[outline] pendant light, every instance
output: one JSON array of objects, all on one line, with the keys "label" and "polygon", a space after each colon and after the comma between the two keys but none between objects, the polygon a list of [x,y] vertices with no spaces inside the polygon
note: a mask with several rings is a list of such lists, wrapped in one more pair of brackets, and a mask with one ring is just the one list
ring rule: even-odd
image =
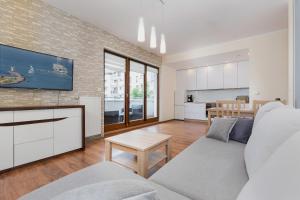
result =
[{"label": "pendant light", "polygon": [[[160,46],[160,52],[161,54],[165,54],[166,52],[166,46],[165,35],[162,31],[161,35]],[[164,8],[165,4],[162,0],[162,6],[161,21],[162,19],[161,24],[161,28],[163,32],[164,26],[165,15],[164,11],[165,13]]]},{"label": "pendant light", "polygon": [[161,36],[160,47],[160,52],[161,54],[165,54],[166,52],[166,47],[165,36],[162,32]]},{"label": "pendant light", "polygon": [[[164,32],[163,34],[164,20],[164,12],[165,0],[159,0],[162,6],[162,12],[161,21],[162,19],[160,30],[161,28],[160,34],[158,32],[158,35],[160,35],[160,44],[159,45],[161,55],[166,53],[166,40]],[[138,33],[137,38],[138,42],[145,42],[146,38],[145,40],[146,33],[145,35],[145,27],[144,18],[141,16],[138,21]],[[150,48],[153,49],[157,48],[157,33],[156,26],[154,25],[151,26],[150,39]],[[142,1],[144,0],[140,0],[140,10],[143,10]],[[154,15],[155,17],[155,14]]]},{"label": "pendant light", "polygon": [[155,49],[157,46],[156,31],[156,30],[155,26],[152,26],[151,29],[150,43],[150,47],[151,49]]},{"label": "pendant light", "polygon": [[145,30],[144,21],[143,17],[141,17],[139,18],[138,33],[138,42],[145,42]]}]

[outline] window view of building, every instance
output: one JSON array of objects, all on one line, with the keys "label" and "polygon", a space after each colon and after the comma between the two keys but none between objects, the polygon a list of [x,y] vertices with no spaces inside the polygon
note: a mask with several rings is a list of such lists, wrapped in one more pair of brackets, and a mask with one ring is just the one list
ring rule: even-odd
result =
[{"label": "window view of building", "polygon": [[107,124],[124,123],[125,117],[124,119],[125,101],[125,79],[126,63],[126,59],[107,53],[105,53],[105,111],[104,115],[105,117],[104,121],[106,125]]},{"label": "window view of building", "polygon": [[129,119],[132,120],[137,120],[144,119],[144,83],[145,65],[132,61],[130,61],[130,100]]}]

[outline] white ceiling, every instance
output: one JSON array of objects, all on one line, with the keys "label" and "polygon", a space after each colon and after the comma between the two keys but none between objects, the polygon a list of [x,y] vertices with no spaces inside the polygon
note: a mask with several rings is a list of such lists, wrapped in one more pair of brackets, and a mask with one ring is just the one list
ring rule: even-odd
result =
[{"label": "white ceiling", "polygon": [[[196,48],[233,40],[286,28],[288,23],[288,0],[165,0],[166,4],[165,9],[165,20],[164,31],[166,35],[167,49],[167,54],[177,53]],[[158,31],[163,30],[159,26],[161,23],[161,5],[158,0],[44,0],[48,3],[69,13],[70,14],[95,25],[128,41],[139,45],[143,48],[150,50],[149,45],[149,35],[151,23],[157,24]],[[138,17],[142,15],[145,19],[147,38],[147,44],[137,44],[137,31]],[[141,1],[143,5],[141,9]],[[158,49],[154,52],[158,53]]]}]

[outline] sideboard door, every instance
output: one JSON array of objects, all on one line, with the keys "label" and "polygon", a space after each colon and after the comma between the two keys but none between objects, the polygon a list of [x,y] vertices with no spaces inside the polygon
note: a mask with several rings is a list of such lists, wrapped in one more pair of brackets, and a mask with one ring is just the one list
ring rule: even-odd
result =
[{"label": "sideboard door", "polygon": [[[0,126],[0,171],[3,170],[8,169],[13,167],[13,127],[11,126]],[[0,112],[0,124],[13,122],[13,112],[8,111],[6,112]]]},{"label": "sideboard door", "polygon": [[81,109],[77,108],[73,108],[69,109],[55,109],[54,112],[54,118],[65,118],[65,119],[55,122],[54,123],[54,154],[56,155],[64,153],[70,151],[82,148],[82,122]]}]

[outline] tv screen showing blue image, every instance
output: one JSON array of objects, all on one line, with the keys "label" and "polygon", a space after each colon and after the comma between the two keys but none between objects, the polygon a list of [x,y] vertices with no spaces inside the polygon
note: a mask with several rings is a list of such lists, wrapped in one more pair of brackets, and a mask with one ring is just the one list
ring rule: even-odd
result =
[{"label": "tv screen showing blue image", "polygon": [[4,45],[0,45],[0,87],[5,88],[19,88],[38,89],[61,90],[69,91],[73,90],[73,60],[36,52],[31,51],[9,46]]}]

